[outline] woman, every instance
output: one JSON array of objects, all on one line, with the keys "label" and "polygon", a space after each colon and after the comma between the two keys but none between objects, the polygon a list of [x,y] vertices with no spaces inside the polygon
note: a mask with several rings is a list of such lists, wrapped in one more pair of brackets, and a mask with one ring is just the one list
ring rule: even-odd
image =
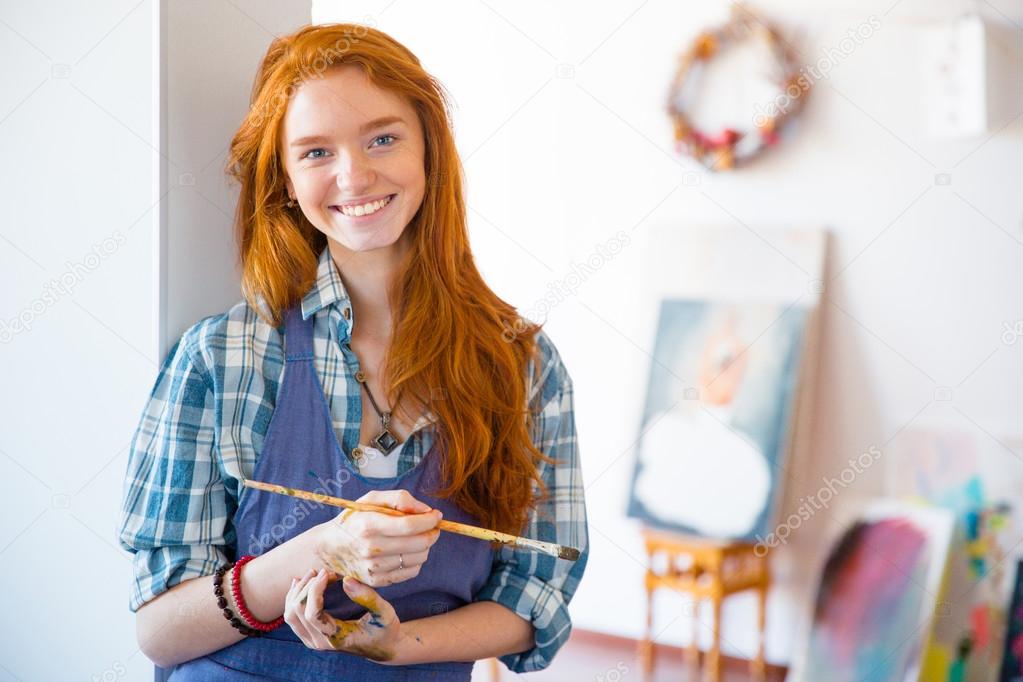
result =
[{"label": "woman", "polygon": [[[134,554],[135,580],[131,600],[143,652],[162,667],[177,666],[171,679],[469,680],[473,660],[497,655],[516,672],[545,668],[572,629],[566,608],[584,571],[587,555],[586,517],[572,411],[572,382],[555,348],[540,327],[522,319],[485,285],[470,254],[460,167],[442,89],[406,48],[379,31],[354,24],[310,26],[274,41],[260,66],[249,111],[232,143],[228,167],[241,186],[236,222],[246,301],[187,330],[163,365],[131,447],[119,541]],[[441,517],[578,547],[584,552],[576,563],[504,548],[437,529]],[[246,477],[402,509],[405,517],[343,511],[241,486]]]}]

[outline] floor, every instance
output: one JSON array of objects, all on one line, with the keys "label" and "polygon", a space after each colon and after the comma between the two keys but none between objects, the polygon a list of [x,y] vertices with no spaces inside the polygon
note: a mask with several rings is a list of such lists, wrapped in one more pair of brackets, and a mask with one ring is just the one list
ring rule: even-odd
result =
[{"label": "floor", "polygon": [[[519,679],[535,682],[620,682],[626,681],[647,682],[702,682],[699,674],[695,674],[684,664],[682,649],[658,646],[653,675],[645,679],[638,664],[635,641],[592,633],[574,631],[569,641],[559,653],[551,666],[543,671],[521,675],[510,672],[502,663],[498,665],[500,673],[497,679],[492,676],[490,661],[479,661],[474,667],[473,682],[508,682]],[[731,660],[727,661],[720,682],[742,682],[753,679],[744,662]],[[769,669],[766,682],[783,682],[784,670],[773,666]]]}]

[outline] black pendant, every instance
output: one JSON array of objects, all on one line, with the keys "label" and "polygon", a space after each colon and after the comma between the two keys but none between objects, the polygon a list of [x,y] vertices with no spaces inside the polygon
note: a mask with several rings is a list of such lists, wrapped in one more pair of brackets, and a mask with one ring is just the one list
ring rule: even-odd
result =
[{"label": "black pendant", "polygon": [[384,455],[388,455],[399,443],[398,439],[385,427],[383,431],[374,438],[373,442]]}]

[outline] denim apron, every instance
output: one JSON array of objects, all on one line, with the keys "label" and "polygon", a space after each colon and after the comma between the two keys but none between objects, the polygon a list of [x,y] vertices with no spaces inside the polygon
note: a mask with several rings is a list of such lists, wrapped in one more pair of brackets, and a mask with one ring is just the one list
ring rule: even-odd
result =
[{"label": "denim apron", "polygon": [[[416,467],[398,477],[368,479],[360,476],[342,451],[332,426],[329,408],[313,362],[313,317],[303,321],[298,305],[285,313],[285,341],[286,363],[277,402],[253,479],[355,500],[372,490],[404,489],[423,502],[443,512],[443,519],[478,525],[478,521],[451,502],[429,494],[439,488],[442,453],[436,444]],[[246,638],[225,648],[175,667],[171,681],[276,679],[293,680],[384,681],[426,680],[467,681],[471,679],[472,662],[450,662],[390,667],[353,654],[308,649],[287,624],[259,638]],[[417,577],[397,584],[374,589],[393,606],[401,622],[437,615],[470,603],[490,575],[494,555],[489,543],[443,531]],[[259,555],[317,525],[335,518],[342,509],[243,487],[234,521],[238,540],[237,555]],[[337,619],[358,619],[366,610],[349,600],[338,581],[326,586],[323,608]],[[358,368],[357,359],[345,356],[352,373]]]}]

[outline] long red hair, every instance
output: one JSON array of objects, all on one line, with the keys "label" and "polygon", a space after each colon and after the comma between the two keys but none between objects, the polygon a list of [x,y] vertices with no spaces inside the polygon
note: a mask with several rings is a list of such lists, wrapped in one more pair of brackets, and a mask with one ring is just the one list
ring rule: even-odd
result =
[{"label": "long red hair", "polygon": [[272,42],[260,66],[252,90],[249,111],[232,140],[226,171],[241,184],[235,220],[245,299],[270,325],[280,326],[284,311],[299,302],[315,282],[318,258],[327,240],[297,209],[287,209],[284,167],[279,151],[279,135],[290,98],[303,81],[316,78],[335,65],[359,65],[374,84],[402,97],[415,108],[424,132],[426,188],[421,207],[406,229],[411,246],[391,289],[391,309],[396,311],[391,343],[384,360],[383,382],[390,405],[408,396],[406,417],[428,408],[435,414],[438,445],[446,450],[443,473],[447,486],[435,494],[452,499],[486,526],[512,533],[521,532],[530,510],[546,491],[537,470],[537,461],[553,462],[532,444],[534,405],[527,405],[527,375],[531,361],[539,378],[539,352],[535,337],[541,326],[519,318],[515,308],[498,297],[482,279],[470,251],[463,188],[463,172],[451,130],[448,99],[443,86],[423,69],[413,53],[385,33],[356,23],[307,26]]}]

